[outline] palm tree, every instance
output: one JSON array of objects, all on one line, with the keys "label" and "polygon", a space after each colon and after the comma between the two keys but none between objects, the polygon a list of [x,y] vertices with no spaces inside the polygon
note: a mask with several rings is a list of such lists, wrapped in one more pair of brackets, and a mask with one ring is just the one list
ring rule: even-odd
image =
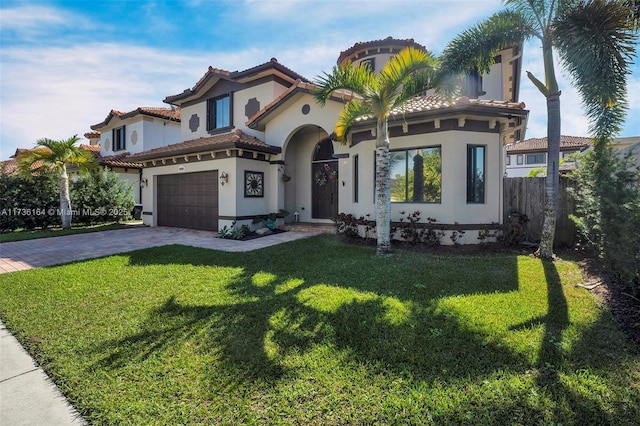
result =
[{"label": "palm tree", "polygon": [[78,166],[81,172],[89,171],[97,165],[96,158],[90,152],[74,145],[80,138],[76,135],[68,139],[58,141],[44,138],[37,141],[36,148],[22,152],[17,158],[19,173],[29,180],[34,174],[53,173],[59,175],[60,209],[63,229],[70,228],[72,215],[69,191],[69,177],[67,171],[67,164],[73,164]]},{"label": "palm tree", "polygon": [[337,92],[342,92],[348,99],[337,121],[334,131],[339,141],[346,143],[347,134],[357,118],[368,117],[376,118],[376,189],[375,204],[376,216],[377,256],[391,255],[390,228],[391,211],[390,194],[390,163],[388,127],[388,115],[395,108],[400,108],[407,100],[435,86],[437,61],[432,54],[412,47],[407,47],[391,58],[377,75],[367,64],[344,63],[333,68],[332,74],[324,73],[324,77],[317,77],[315,83],[317,88],[314,94],[318,102],[322,105]]},{"label": "palm tree", "polygon": [[526,39],[536,38],[541,42],[544,67],[544,83],[531,73],[527,71],[528,78],[546,98],[548,122],[547,133],[548,146],[544,220],[540,246],[536,254],[543,258],[553,258],[553,247],[558,199],[560,130],[561,126],[560,99],[561,92],[557,82],[554,61],[554,47],[558,51],[561,63],[571,76],[582,98],[587,114],[591,122],[591,131],[597,139],[607,140],[619,130],[626,113],[626,79],[635,49],[638,9],[638,2],[634,0],[504,0],[507,8],[461,34],[446,47],[442,60],[442,71],[453,74],[460,73],[472,74],[488,72],[498,51],[521,43]]}]

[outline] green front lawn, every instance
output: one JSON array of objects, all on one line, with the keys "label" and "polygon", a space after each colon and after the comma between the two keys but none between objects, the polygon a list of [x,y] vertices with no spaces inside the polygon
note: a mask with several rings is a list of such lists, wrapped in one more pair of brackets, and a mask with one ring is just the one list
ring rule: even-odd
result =
[{"label": "green front lawn", "polygon": [[128,221],[130,222],[110,223],[91,225],[74,225],[69,229],[63,229],[60,227],[53,227],[46,229],[22,230],[4,233],[0,233],[0,243],[20,241],[61,236],[104,231],[122,229],[133,226],[142,226],[142,221]]},{"label": "green front lawn", "polygon": [[76,407],[92,424],[577,424],[635,424],[640,416],[640,356],[588,292],[574,285],[582,281],[578,267],[568,260],[549,263],[525,256],[507,255],[447,257],[397,251],[392,258],[375,258],[373,248],[346,245],[332,236],[321,236],[247,253],[226,253],[180,246],[167,246],[58,267],[19,272],[0,276],[0,316],[54,379]]}]

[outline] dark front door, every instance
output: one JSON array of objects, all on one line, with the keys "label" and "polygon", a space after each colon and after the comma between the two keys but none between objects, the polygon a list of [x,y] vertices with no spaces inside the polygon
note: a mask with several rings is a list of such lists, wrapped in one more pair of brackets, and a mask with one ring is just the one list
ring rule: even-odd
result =
[{"label": "dark front door", "polygon": [[158,176],[157,183],[157,204],[158,226],[164,226],[179,227],[214,231],[218,230],[218,198],[217,171],[201,172]]},{"label": "dark front door", "polygon": [[322,162],[313,162],[312,167],[312,217],[316,219],[332,219],[338,215],[338,177],[337,173],[338,161],[324,161]]}]

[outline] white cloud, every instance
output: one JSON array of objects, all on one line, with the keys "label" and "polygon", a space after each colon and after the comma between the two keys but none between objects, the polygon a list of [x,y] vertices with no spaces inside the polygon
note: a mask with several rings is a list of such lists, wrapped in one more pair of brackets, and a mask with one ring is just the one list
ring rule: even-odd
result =
[{"label": "white cloud", "polygon": [[[95,24],[89,16],[82,16],[66,10],[36,5],[2,9],[2,38],[15,34],[20,45],[5,43],[0,51],[0,107],[0,159],[6,159],[19,147],[29,147],[40,137],[59,139],[87,132],[90,125],[102,121],[111,109],[128,111],[140,106],[161,105],[166,96],[180,93],[197,82],[210,65],[232,71],[245,69],[277,57],[279,62],[311,80],[333,66],[340,52],[358,42],[388,37],[412,38],[438,54],[454,36],[500,8],[502,2],[495,0],[470,2],[466,1],[393,2],[389,0],[369,2],[313,2],[293,0],[288,2],[272,1],[247,1],[214,11],[217,17],[223,15],[221,22],[236,22],[241,19],[245,26],[231,28],[242,32],[243,39],[231,47],[222,43],[190,48],[142,47],[139,40],[107,43],[96,43]],[[587,135],[588,124],[583,116],[578,94],[561,75],[563,135]],[[546,100],[522,73],[520,98],[531,112],[526,137],[546,136]],[[631,110],[626,135],[640,134],[639,124],[634,124],[633,115],[640,110],[640,73],[636,68],[629,84]],[[524,52],[524,70],[531,70],[539,77],[543,76],[540,49],[532,44]],[[211,2],[191,0],[189,6],[198,8],[196,17],[212,11]],[[172,28],[175,24],[166,16],[157,16],[151,27]],[[57,30],[76,29],[81,25],[90,31],[74,31],[73,40],[59,36]],[[191,30],[202,39],[210,26]],[[152,18],[154,8],[146,6],[147,18]],[[50,41],[55,45],[44,46],[43,40]]]},{"label": "white cloud", "polygon": [[6,158],[14,152],[17,147],[30,147],[38,139],[44,137],[55,139],[65,138],[88,131],[90,125],[102,121],[111,109],[132,110],[139,106],[161,105],[165,96],[178,93],[195,82],[206,69],[200,58],[150,49],[111,44],[90,44],[81,46],[50,48],[16,48],[4,49],[1,54],[3,73],[0,83],[0,102],[4,107],[0,118],[1,158]]},{"label": "white cloud", "polygon": [[65,10],[51,7],[36,5],[27,5],[9,8],[2,8],[1,19],[2,33],[11,31],[19,34],[23,37],[32,36],[39,34],[51,32],[54,27],[77,28],[79,27],[88,28],[90,24],[88,23],[86,18]]}]

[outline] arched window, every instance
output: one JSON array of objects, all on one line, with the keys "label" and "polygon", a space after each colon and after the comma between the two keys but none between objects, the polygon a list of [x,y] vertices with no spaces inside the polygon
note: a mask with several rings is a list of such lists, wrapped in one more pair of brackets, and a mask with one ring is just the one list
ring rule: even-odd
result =
[{"label": "arched window", "polygon": [[335,160],[336,158],[334,154],[333,144],[330,138],[326,138],[318,143],[315,148],[313,154],[313,161],[315,162],[331,160]]}]

